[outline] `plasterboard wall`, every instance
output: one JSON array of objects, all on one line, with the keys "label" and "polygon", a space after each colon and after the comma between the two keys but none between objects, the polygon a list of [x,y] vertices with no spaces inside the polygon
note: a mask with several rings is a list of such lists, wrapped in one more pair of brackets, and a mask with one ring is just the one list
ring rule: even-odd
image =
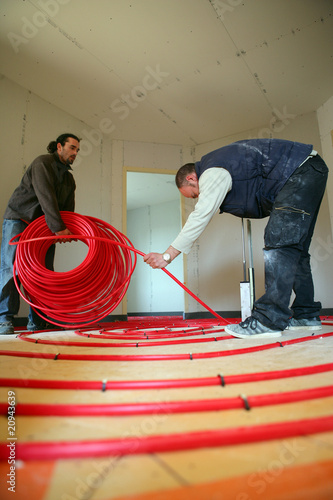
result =
[{"label": "plasterboard wall", "polygon": [[[74,163],[74,175],[77,183],[76,212],[99,217],[122,231],[123,195],[123,168],[127,166],[157,169],[176,169],[187,161],[199,159],[205,153],[215,148],[245,137],[255,137],[269,133],[269,126],[243,134],[239,134],[193,148],[183,148],[179,145],[166,145],[120,141],[113,141],[112,137],[103,135],[101,143],[98,133],[79,120],[3,77],[0,83],[3,118],[0,123],[2,156],[0,196],[0,208],[3,214],[10,195],[19,182],[24,170],[37,155],[44,153],[48,142],[64,131],[69,130],[83,138],[81,160]],[[242,278],[241,232],[239,219],[228,215],[216,215],[189,255],[187,261],[188,287],[215,311],[239,310],[239,282]],[[315,285],[324,307],[332,307],[331,289],[333,266],[332,252],[324,244],[331,234],[328,198],[326,194],[318,221],[312,251],[316,261],[314,272]],[[320,122],[325,131],[319,135],[317,113],[311,113],[300,117],[289,118],[278,130],[272,132],[272,136],[312,143],[321,152],[321,136],[325,136],[332,123],[329,118]],[[262,236],[265,221],[253,221],[253,232],[257,293],[261,294],[263,290]],[[203,307],[190,298],[185,312],[203,311]],[[325,115],[331,108],[332,104],[328,102],[320,113]],[[194,207],[189,199],[186,204],[186,214]],[[26,316],[27,308],[24,303],[19,315]],[[122,313],[122,307],[118,306],[114,314]]]},{"label": "plasterboard wall", "polygon": [[[191,289],[217,311],[240,310],[239,283],[243,278],[242,255],[241,224],[240,219],[227,214],[220,215],[216,214],[203,234],[197,241],[188,257],[188,282]],[[274,130],[268,124],[259,129],[235,135],[198,146],[187,151],[188,160],[199,161],[201,156],[217,148],[237,140],[259,137],[273,137],[310,143],[322,154],[322,143],[318,125],[317,114],[314,112],[300,117],[293,117],[286,114],[285,123],[280,124],[279,131]],[[328,189],[323,200],[310,251],[312,260],[316,298],[322,302],[324,308],[332,308],[333,259],[330,216]],[[264,270],[262,249],[264,244],[263,234],[267,219],[252,220],[253,245],[256,291],[257,298],[264,293]],[[321,112],[325,115],[326,145],[325,150],[329,152],[325,158],[329,167],[332,164],[329,148],[328,130],[331,123],[328,110],[331,105],[329,102]],[[200,305],[190,300],[189,310],[198,311],[202,310]],[[189,200],[186,205],[189,212],[192,208],[193,201]]]},{"label": "plasterboard wall", "polygon": [[[2,158],[1,167],[0,204],[1,220],[10,196],[19,183],[24,172],[34,158],[47,152],[46,148],[49,142],[56,139],[62,132],[72,132],[80,137],[85,138],[84,131],[88,130],[84,123],[7,79],[3,77],[0,81],[0,94],[2,117],[0,121],[1,153]],[[97,146],[87,139],[82,143],[85,149],[73,165],[73,174],[77,185],[76,196],[76,211],[81,214],[90,215],[111,223],[111,212],[110,183],[111,145],[110,141]],[[59,244],[56,254],[56,270],[58,262],[61,269],[69,269],[75,267],[81,261],[85,254],[85,247],[78,245],[73,249],[74,242],[64,244],[62,248]],[[22,299],[19,317],[27,316],[28,310],[27,304]]]},{"label": "plasterboard wall", "polygon": [[[333,165],[333,95],[329,100],[320,107],[317,112],[322,150],[323,156],[329,167],[331,173],[328,178],[327,191],[328,198],[329,202],[329,206],[331,223],[332,236],[333,238],[333,179],[332,175]],[[331,244],[332,254],[333,252],[332,246]]]}]

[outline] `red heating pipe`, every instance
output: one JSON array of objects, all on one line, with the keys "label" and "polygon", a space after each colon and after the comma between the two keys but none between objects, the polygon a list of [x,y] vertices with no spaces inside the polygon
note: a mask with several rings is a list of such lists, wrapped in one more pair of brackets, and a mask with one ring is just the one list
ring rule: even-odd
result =
[{"label": "red heating pipe", "polygon": [[50,353],[31,352],[19,351],[0,350],[0,355],[17,357],[38,358],[60,360],[100,361],[155,361],[178,360],[185,360],[204,359],[246,354],[253,352],[257,352],[299,343],[326,338],[327,337],[333,336],[333,332],[327,333],[289,340],[281,342],[276,342],[268,344],[256,345],[249,347],[220,351],[178,354],[158,354],[136,355],[116,355],[112,354],[108,355],[93,355]]},{"label": "red heating pipe", "polygon": [[[63,441],[41,442],[17,442],[15,449],[17,460],[53,460],[62,459],[98,457],[103,456],[171,452],[175,451],[197,449],[205,447],[217,447],[284,439],[293,437],[333,431],[333,416],[306,419],[245,427],[226,428],[218,430],[171,434],[115,439],[108,439],[89,441]],[[0,460],[8,460],[8,443],[0,443]]]},{"label": "red heating pipe", "polygon": [[[157,333],[147,331],[147,329],[138,329],[130,335],[128,331],[115,332],[114,330],[109,330],[103,329],[97,334],[91,333],[91,330],[76,330],[74,334],[81,336],[90,338],[101,339],[135,340],[142,339],[148,340],[149,339],[159,339],[172,338],[196,336],[218,333],[224,331],[224,327],[220,328],[208,329],[202,327],[200,328],[188,328],[186,331],[185,328],[179,329],[173,329],[171,332],[169,328],[161,330]],[[25,333],[22,335],[29,335],[30,333]],[[228,339],[232,338],[229,334]],[[115,330],[117,330],[116,326]]]},{"label": "red heating pipe", "polygon": [[220,375],[209,377],[177,379],[113,381],[106,380],[102,381],[49,380],[9,378],[0,378],[0,387],[17,387],[43,389],[86,390],[96,390],[100,391],[113,390],[132,390],[181,388],[211,386],[223,386],[233,384],[247,383],[281,379],[323,373],[329,371],[333,371],[333,363],[274,371],[228,375]]},{"label": "red heating pipe", "polygon": [[[115,343],[101,342],[91,342],[69,341],[63,341],[43,340],[27,337],[32,334],[21,333],[17,336],[22,340],[34,343],[52,345],[72,346],[79,347],[107,347],[118,348],[141,347],[168,346],[166,345],[177,345],[193,343],[201,343],[212,342],[230,339],[229,335],[217,337],[208,337],[197,339],[188,339],[174,340],[158,341],[154,342],[150,341],[142,342],[119,342]],[[102,339],[105,336],[94,337]]]},{"label": "red heating pipe", "polygon": [[[217,411],[236,409],[249,409],[259,407],[299,402],[329,397],[333,396],[333,385],[321,387],[273,394],[267,394],[251,396],[243,396],[215,399],[182,401],[117,404],[44,404],[17,403],[15,407],[15,412],[16,416],[125,416],[156,414],[166,414]],[[0,403],[0,414],[6,415],[8,411],[8,403]]]}]

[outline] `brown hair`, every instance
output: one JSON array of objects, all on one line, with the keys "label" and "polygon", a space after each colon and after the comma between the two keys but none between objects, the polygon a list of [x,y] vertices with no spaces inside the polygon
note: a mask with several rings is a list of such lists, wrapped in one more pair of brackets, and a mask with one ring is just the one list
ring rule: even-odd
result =
[{"label": "brown hair", "polygon": [[80,140],[76,135],[69,133],[64,133],[66,134],[62,134],[55,140],[57,141],[51,141],[48,145],[47,147],[47,151],[50,153],[54,153],[57,149],[57,144],[60,143],[63,147],[68,140],[68,138],[72,138],[80,142]]},{"label": "brown hair", "polygon": [[188,163],[184,165],[178,170],[178,171],[175,178],[176,185],[178,189],[180,188],[187,182],[186,179],[187,176],[192,173],[195,172],[195,164],[193,163]]}]

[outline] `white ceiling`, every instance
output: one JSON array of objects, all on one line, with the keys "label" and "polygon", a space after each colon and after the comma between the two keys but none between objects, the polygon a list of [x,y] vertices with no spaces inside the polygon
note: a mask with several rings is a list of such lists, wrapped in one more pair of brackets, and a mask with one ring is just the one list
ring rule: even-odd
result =
[{"label": "white ceiling", "polygon": [[333,94],[333,0],[41,0],[0,0],[0,57],[1,71],[5,76],[93,127],[102,130],[113,139],[188,145],[199,144],[257,127],[281,125],[286,114],[298,115],[314,111]]}]

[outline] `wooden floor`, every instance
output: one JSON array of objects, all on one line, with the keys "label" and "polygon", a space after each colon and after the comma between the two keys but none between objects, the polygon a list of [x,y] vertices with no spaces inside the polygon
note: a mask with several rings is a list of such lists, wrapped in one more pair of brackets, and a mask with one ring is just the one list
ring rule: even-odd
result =
[{"label": "wooden floor", "polygon": [[[333,432],[317,432],[294,437],[267,440],[246,444],[210,446],[197,448],[194,440],[192,449],[174,451],[106,456],[64,457],[57,460],[21,460],[18,456],[15,466],[15,493],[8,491],[10,466],[5,459],[0,466],[0,499],[68,500],[147,499],[200,500],[250,500],[255,499],[276,500],[333,500]],[[191,353],[194,359],[170,360],[102,361],[70,360],[1,356],[0,378],[52,380],[104,381],[173,379],[224,376],[320,365],[332,362],[333,336],[317,338],[318,334],[333,332],[332,324],[327,324],[308,341],[257,351],[195,360],[195,353],[218,352],[270,344],[276,340],[243,340],[232,338],[215,342],[136,347],[102,347],[111,340],[85,338],[70,330],[36,334],[34,338],[71,342],[99,342],[101,347],[57,346],[26,342],[16,336],[0,336],[0,350],[38,353],[142,355]],[[134,438],[141,443],[150,436],[250,427],[333,415],[333,396],[312,400],[259,407],[216,411],[199,411],[188,413],[155,412],[149,415],[96,417],[71,416],[15,416],[16,443],[31,443],[47,441],[90,441],[115,438],[122,439]],[[178,389],[110,390],[81,390],[35,389],[24,387],[0,387],[0,403],[7,403],[9,391],[15,392],[15,403],[62,404],[101,404],[188,401],[268,394],[333,385],[333,370],[322,373],[274,380]],[[281,341],[312,336],[312,331],[284,331]],[[1,442],[8,443],[8,423],[6,415],[2,415],[0,422]],[[226,335],[222,332],[207,334],[205,338]],[[204,338],[200,334],[192,339]]]}]

